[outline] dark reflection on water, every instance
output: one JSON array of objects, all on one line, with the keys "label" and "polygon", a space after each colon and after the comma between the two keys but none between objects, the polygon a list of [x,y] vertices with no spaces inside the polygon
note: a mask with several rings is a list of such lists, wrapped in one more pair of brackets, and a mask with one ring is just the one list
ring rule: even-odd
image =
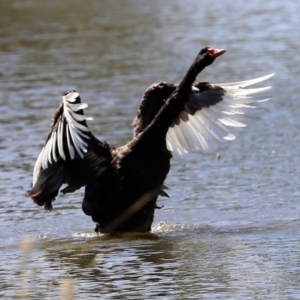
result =
[{"label": "dark reflection on water", "polygon": [[[0,298],[15,299],[18,295],[30,299],[67,299],[61,293],[65,290],[73,290],[73,299],[299,299],[299,229],[300,225],[299,188],[300,163],[299,158],[299,73],[300,23],[298,15],[300,4],[295,1],[225,1],[216,3],[192,0],[167,3],[158,0],[150,1],[67,1],[0,0],[0,101],[1,105],[0,130],[0,239]],[[274,88],[272,101],[261,105],[266,109],[260,120],[253,120],[248,129],[238,134],[239,138],[221,153],[221,158],[194,153],[172,160],[172,169],[166,182],[171,199],[159,201],[164,208],[157,211],[153,233],[148,235],[96,236],[92,234],[93,222],[81,212],[82,190],[73,195],[59,196],[54,204],[55,210],[48,214],[36,206],[25,195],[30,186],[33,165],[48,132],[51,116],[58,104],[63,91],[77,89],[88,104],[87,114],[95,117],[89,126],[97,137],[114,145],[125,144],[132,136],[131,123],[145,89],[151,84],[162,80],[176,82],[180,80],[198,50],[206,44],[227,49],[226,54],[198,78],[215,82],[237,81],[276,72],[272,84]],[[28,253],[17,245],[28,236],[34,237],[35,245]]]}]

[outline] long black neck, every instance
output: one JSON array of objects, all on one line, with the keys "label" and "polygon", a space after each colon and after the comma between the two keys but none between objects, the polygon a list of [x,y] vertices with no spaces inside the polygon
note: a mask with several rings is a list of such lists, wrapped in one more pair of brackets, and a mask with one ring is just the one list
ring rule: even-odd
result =
[{"label": "long black neck", "polygon": [[148,143],[153,139],[155,145],[160,141],[165,144],[165,138],[168,130],[173,121],[178,118],[179,115],[187,101],[188,101],[192,86],[198,74],[207,66],[211,64],[215,59],[207,53],[202,56],[200,52],[189,69],[181,82],[174,92],[170,96],[154,118],[153,120],[147,127],[140,135],[138,139],[137,143],[142,143],[144,142]]},{"label": "long black neck", "polygon": [[[207,66],[213,63],[214,59],[214,58],[207,54],[205,55],[198,54],[193,63],[190,67],[187,72],[177,89],[174,93],[176,93],[182,95],[186,95],[187,92],[189,97],[190,90],[191,92],[191,87],[199,73],[204,70]],[[171,95],[169,99],[169,101],[174,101],[172,100],[170,99],[173,95]],[[187,103],[188,98],[187,96],[185,103],[186,101]]]}]

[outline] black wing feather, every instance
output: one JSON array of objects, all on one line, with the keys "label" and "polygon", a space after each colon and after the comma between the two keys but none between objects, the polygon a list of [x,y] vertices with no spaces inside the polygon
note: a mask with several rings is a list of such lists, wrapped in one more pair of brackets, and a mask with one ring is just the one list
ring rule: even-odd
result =
[{"label": "black wing feather", "polygon": [[111,154],[109,145],[98,140],[92,135],[86,123],[89,118],[85,117],[83,110],[87,105],[81,102],[80,96],[77,92],[73,91],[65,94],[62,102],[53,116],[53,120],[52,127],[45,144],[39,156],[35,165],[33,177],[33,185],[29,193],[36,203],[43,206],[48,209],[52,209],[52,203],[57,195],[62,184],[66,183],[68,186],[61,191],[64,193],[72,192],[87,184],[89,181],[94,179],[97,175],[98,170],[108,165],[111,159]]}]

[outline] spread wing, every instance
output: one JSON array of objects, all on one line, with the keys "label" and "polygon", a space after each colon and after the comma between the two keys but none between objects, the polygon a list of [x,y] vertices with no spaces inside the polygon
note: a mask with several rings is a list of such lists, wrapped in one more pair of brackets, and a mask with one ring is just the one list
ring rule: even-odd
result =
[{"label": "spread wing", "polygon": [[167,134],[167,146],[169,150],[175,153],[180,154],[195,150],[208,151],[214,148],[216,143],[233,140],[237,137],[232,133],[232,128],[242,128],[247,126],[245,122],[248,116],[254,115],[257,110],[256,104],[271,99],[263,94],[271,89],[271,86],[255,88],[245,88],[247,87],[266,80],[275,74],[271,74],[266,76],[246,81],[219,84],[199,83],[194,84],[189,98],[179,116],[174,121],[170,127]]},{"label": "spread wing", "polygon": [[95,178],[109,163],[111,159],[110,147],[105,143],[98,141],[91,133],[85,121],[93,119],[85,116],[83,111],[88,105],[81,102],[79,93],[72,91],[63,95],[62,101],[53,117],[53,122],[52,127],[45,144],[39,155],[34,168],[32,188],[28,193],[34,200],[37,204],[42,205],[48,209],[52,209],[52,203],[57,195],[62,184],[66,183],[69,185],[61,191],[65,193],[74,191],[87,184],[91,180]]}]

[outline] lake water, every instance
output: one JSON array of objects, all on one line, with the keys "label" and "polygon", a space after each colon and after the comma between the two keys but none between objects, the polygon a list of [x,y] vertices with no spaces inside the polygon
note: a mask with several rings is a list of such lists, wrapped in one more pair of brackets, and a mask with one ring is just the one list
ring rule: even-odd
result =
[{"label": "lake water", "polygon": [[[300,135],[299,83],[300,65],[300,1],[199,1],[195,0],[177,1],[116,1],[0,0],[0,101],[1,105],[0,130],[0,216],[0,297],[4,299],[268,299],[300,299],[300,157],[299,153]],[[60,101],[62,91],[77,89],[89,107],[85,112],[95,118],[89,127],[97,137],[114,145],[122,145],[133,137],[131,123],[146,87],[160,81],[179,82],[200,48],[207,45],[228,50],[197,79],[216,83],[249,79],[275,72],[276,76],[271,79],[273,99],[261,105],[264,109],[260,119],[251,121],[248,128],[238,133],[238,139],[221,152],[221,157],[192,153],[172,160],[172,168],[166,181],[170,198],[158,200],[164,207],[156,212],[152,234],[106,236],[93,234],[93,222],[81,210],[82,191],[57,198],[52,212],[45,212],[26,196],[26,191],[30,188],[33,166],[49,130],[50,118]]]}]

